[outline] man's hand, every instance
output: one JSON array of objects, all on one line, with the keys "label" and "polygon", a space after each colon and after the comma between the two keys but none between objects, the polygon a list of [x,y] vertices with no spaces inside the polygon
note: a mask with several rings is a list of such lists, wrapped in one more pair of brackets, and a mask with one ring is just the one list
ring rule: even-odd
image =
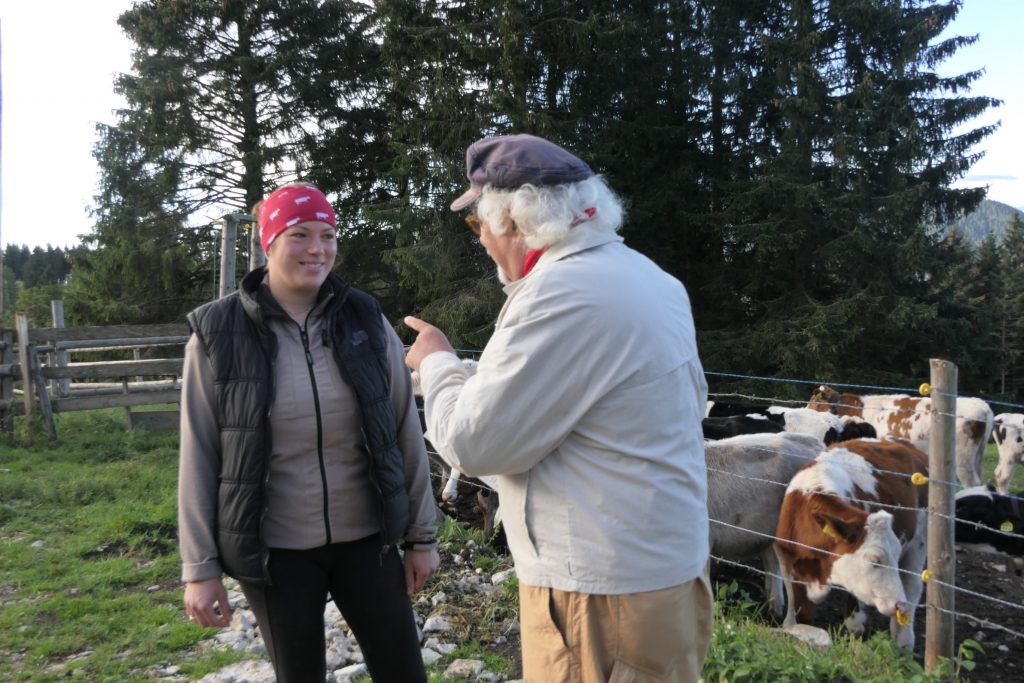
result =
[{"label": "man's hand", "polygon": [[439,554],[435,547],[428,550],[411,550],[404,551],[404,564],[407,592],[410,596],[422,589],[428,578],[438,571],[440,564]]},{"label": "man's hand", "polygon": [[418,336],[406,354],[406,365],[417,373],[424,358],[436,352],[447,351],[455,355],[455,351],[446,337],[438,328],[417,318],[407,315],[404,319],[405,324],[417,332]]},{"label": "man's hand", "polygon": [[202,627],[224,627],[230,625],[232,614],[232,610],[227,597],[227,593],[221,578],[200,581],[187,582],[184,594],[185,611],[189,618]]}]

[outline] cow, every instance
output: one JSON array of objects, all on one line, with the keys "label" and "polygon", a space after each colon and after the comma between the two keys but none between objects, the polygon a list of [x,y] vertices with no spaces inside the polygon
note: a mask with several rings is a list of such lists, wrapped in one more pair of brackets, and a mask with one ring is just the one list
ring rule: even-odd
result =
[{"label": "cow", "polygon": [[[930,398],[914,397],[905,394],[889,395],[860,395],[838,392],[822,384],[812,395],[806,407],[839,415],[859,417],[874,426],[879,437],[889,436],[905,440],[927,453],[932,421],[932,402]],[[993,427],[993,412],[986,402],[978,398],[958,397],[956,401],[956,419],[955,438],[957,478],[965,488],[982,484],[984,451]]]},{"label": "cow", "polygon": [[955,494],[955,538],[958,543],[984,544],[997,551],[1020,557],[1024,555],[1024,500],[1015,496],[1004,495],[993,490],[989,487],[982,486],[963,489]]},{"label": "cow", "polygon": [[782,617],[783,597],[778,561],[772,546],[778,515],[788,483],[796,472],[814,459],[825,447],[821,440],[807,434],[761,433],[734,437],[705,443],[705,458],[707,467],[709,530],[711,553],[716,558],[742,563],[754,558],[760,558],[765,574],[765,596],[776,615]]},{"label": "cow", "polygon": [[745,403],[708,400],[706,407],[705,417],[724,417],[744,415],[768,415],[768,405]]},{"label": "cow", "polygon": [[707,440],[719,440],[746,434],[769,433],[783,432],[783,427],[761,415],[736,415],[738,416],[707,417],[703,418],[702,423],[703,436]]},{"label": "cow", "polygon": [[[501,514],[497,489],[497,476],[483,476],[473,480],[477,488],[477,502],[482,512],[484,520],[484,536],[489,539],[493,537],[501,522]],[[434,449],[431,443],[426,441],[428,456],[441,469],[442,473],[447,472],[445,484],[441,493],[442,502],[453,503],[459,499],[458,486],[462,476],[460,471],[450,466]],[[422,389],[418,372],[412,371],[412,386],[420,415],[421,427],[426,430],[425,417],[422,406]],[[476,373],[478,361],[471,359],[462,358],[462,363],[471,376]]]},{"label": "cow", "polygon": [[843,424],[843,428],[840,440],[845,441],[860,438],[877,438],[878,434],[874,426],[859,417],[846,415],[840,417]]},{"label": "cow", "polygon": [[831,413],[805,408],[793,408],[772,406],[768,408],[771,419],[779,421],[787,432],[811,434],[819,438],[827,445],[856,438],[874,437],[878,434],[872,427],[862,420],[848,416],[840,417]]},{"label": "cow", "polygon": [[[442,490],[441,497],[444,502],[455,502],[458,498],[458,484],[461,478],[461,474],[457,469],[451,468],[449,464],[433,451],[433,447],[428,443],[428,454],[431,460],[437,464],[443,472],[448,472],[445,485]],[[412,385],[414,396],[416,397],[420,414],[421,427],[426,431],[425,417],[421,406],[419,407],[422,401],[422,389],[418,372],[412,370]],[[478,361],[465,358],[460,360],[471,376],[476,373]],[[493,491],[494,478],[487,477],[490,483],[484,482]]]},{"label": "cow", "polygon": [[997,445],[999,456],[998,464],[994,472],[996,488],[999,493],[1007,495],[1009,485],[1018,464],[1024,461],[1024,414],[1016,413],[1003,413],[995,416],[994,421],[993,437]]},{"label": "cow", "polygon": [[[861,439],[834,444],[793,477],[787,489],[779,515],[774,544],[786,589],[787,611],[783,623],[784,629],[814,622],[815,603],[821,603],[833,585],[847,589],[860,603],[871,604],[890,620],[890,633],[899,647],[914,648],[913,616],[922,591],[921,573],[926,560],[927,486],[915,486],[910,479],[915,472],[927,474],[927,455],[907,442],[896,440]],[[866,621],[862,608],[844,622],[852,633],[863,633]]]}]

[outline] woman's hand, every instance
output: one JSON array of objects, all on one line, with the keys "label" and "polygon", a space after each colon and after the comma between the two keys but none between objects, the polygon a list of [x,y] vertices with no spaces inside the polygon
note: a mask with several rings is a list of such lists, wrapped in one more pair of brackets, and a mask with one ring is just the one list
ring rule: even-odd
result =
[{"label": "woman's hand", "polygon": [[414,593],[420,591],[431,576],[436,573],[440,565],[440,559],[436,547],[428,550],[404,550],[404,561],[407,592],[410,596]]},{"label": "woman's hand", "polygon": [[201,581],[188,582],[185,587],[184,600],[186,614],[201,627],[224,627],[230,625],[232,614],[232,610],[227,597],[227,592],[221,579],[217,578]]}]

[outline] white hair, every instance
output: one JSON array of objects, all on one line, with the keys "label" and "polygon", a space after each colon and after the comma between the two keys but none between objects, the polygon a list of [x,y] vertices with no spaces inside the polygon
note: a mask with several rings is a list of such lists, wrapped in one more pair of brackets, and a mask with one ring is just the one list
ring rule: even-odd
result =
[{"label": "white hair", "polygon": [[622,225],[624,210],[621,200],[607,185],[601,176],[596,175],[582,181],[550,186],[538,186],[527,184],[513,190],[504,190],[485,185],[477,205],[477,212],[495,235],[503,235],[507,227],[505,216],[512,219],[523,236],[528,247],[532,249],[544,248],[564,240],[573,229],[613,233]]}]

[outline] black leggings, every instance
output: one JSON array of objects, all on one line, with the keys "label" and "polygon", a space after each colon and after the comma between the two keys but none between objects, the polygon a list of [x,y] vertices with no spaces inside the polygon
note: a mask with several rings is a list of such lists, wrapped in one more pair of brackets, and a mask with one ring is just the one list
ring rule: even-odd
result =
[{"label": "black leggings", "polygon": [[396,549],[391,547],[381,562],[379,537],[375,535],[354,542],[338,543],[307,550],[271,549],[269,558],[270,588],[242,582],[241,587],[254,613],[273,665],[278,683],[320,683],[326,679],[326,647],[323,617],[328,591],[355,636],[372,679],[377,683],[427,681],[419,645],[419,635],[405,587],[404,567]]}]

